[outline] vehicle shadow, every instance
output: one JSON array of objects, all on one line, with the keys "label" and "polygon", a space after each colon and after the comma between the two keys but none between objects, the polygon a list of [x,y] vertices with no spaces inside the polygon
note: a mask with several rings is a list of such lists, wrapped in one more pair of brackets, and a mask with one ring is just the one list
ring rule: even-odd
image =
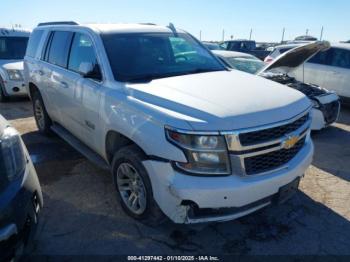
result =
[{"label": "vehicle shadow", "polygon": [[[335,176],[339,177],[347,181],[350,181],[350,131],[345,130],[341,128],[335,126],[331,126],[321,131],[313,134],[312,135],[315,147],[314,159],[312,164],[316,167]],[[347,158],[349,161],[345,161]]]},{"label": "vehicle shadow", "polygon": [[[207,224],[196,226],[176,225],[170,222],[153,228],[144,225],[125,215],[113,197],[113,190],[108,176],[94,174],[95,178],[76,174],[56,183],[55,187],[46,190],[44,196],[45,206],[42,212],[41,223],[36,240],[34,255],[137,255],[174,255],[205,254],[220,255],[224,254],[237,255],[350,255],[348,240],[350,236],[350,222],[346,219],[320,203],[316,202],[300,191],[293,199],[283,205],[270,207],[235,221]],[[95,183],[83,183],[92,179]]]},{"label": "vehicle shadow", "polygon": [[[0,103],[0,114],[5,118],[8,120],[12,120],[31,117],[33,116],[32,104],[28,98],[12,98],[8,101],[3,103]],[[11,104],[11,107],[8,105]]]}]

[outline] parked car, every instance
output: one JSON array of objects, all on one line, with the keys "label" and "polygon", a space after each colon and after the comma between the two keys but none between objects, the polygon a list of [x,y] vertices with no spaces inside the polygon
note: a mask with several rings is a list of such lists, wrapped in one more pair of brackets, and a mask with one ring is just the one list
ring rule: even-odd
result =
[{"label": "parked car", "polygon": [[37,175],[22,139],[16,130],[0,115],[0,261],[9,261],[17,255],[21,255],[31,242],[36,230],[39,212],[42,207],[43,203],[42,193]]},{"label": "parked car", "polygon": [[8,29],[0,28],[0,102],[4,102],[8,97],[13,96],[27,96],[26,90],[23,79],[23,59],[26,51],[27,43],[29,38],[30,32],[22,30],[14,29]]},{"label": "parked car", "polygon": [[[112,171],[118,200],[127,214],[147,224],[158,225],[164,218],[164,214],[176,223],[193,223],[230,220],[246,215],[270,204],[283,202],[296,191],[300,179],[311,162],[313,154],[313,144],[310,138],[310,117],[311,103],[303,94],[292,89],[281,88],[280,84],[237,71],[228,70],[213,54],[191,35],[170,25],[169,27],[143,24],[69,25],[39,25],[32,33],[29,50],[37,46],[36,51],[25,54],[25,78],[32,99],[37,126],[42,133],[48,133],[53,130],[90,159]],[[180,44],[187,47],[185,51],[174,47]]]},{"label": "parked car", "polygon": [[334,43],[336,44],[331,44],[331,48],[325,52],[321,52],[316,55],[301,67],[294,71],[293,74],[297,79],[306,83],[313,83],[317,85],[326,87],[331,90],[336,92],[340,96],[341,100],[344,104],[350,105],[350,46],[347,44]]},{"label": "parked car", "polygon": [[220,44],[221,47],[225,50],[230,51],[234,51],[238,52],[247,53],[255,56],[262,60],[263,60],[268,56],[270,52],[266,50],[257,49],[256,44],[256,42],[251,40],[229,40]]},{"label": "parked car", "polygon": [[204,46],[208,48],[210,50],[223,50],[223,49],[219,44],[211,42],[202,42]]},{"label": "parked car", "polygon": [[234,52],[222,51],[213,51],[215,55],[216,55],[226,63],[231,68],[262,76],[273,81],[286,85],[303,93],[312,101],[313,105],[312,130],[319,130],[328,126],[336,121],[339,115],[340,107],[339,96],[332,92],[313,84],[306,84],[297,80],[289,75],[289,73],[296,69],[311,57],[317,53],[330,47],[327,42],[315,42],[310,44],[301,46],[288,51],[278,57],[271,63],[267,65],[255,57],[247,54]]},{"label": "parked car", "polygon": [[276,46],[269,50],[272,52],[264,59],[265,64],[266,63],[270,63],[273,61],[282,54],[296,47],[298,47],[305,44],[305,43],[303,44],[289,44]]}]

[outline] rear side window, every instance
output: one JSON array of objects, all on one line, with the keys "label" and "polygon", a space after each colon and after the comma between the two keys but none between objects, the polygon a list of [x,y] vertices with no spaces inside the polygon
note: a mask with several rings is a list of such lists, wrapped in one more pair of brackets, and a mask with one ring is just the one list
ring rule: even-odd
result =
[{"label": "rear side window", "polygon": [[72,70],[73,71],[81,73],[82,72],[81,67],[82,67],[87,64],[92,64],[94,67],[97,63],[97,60],[91,39],[87,36],[83,34],[79,33],[76,33],[74,37],[70,53],[70,56],[68,65],[68,69]]},{"label": "rear side window", "polygon": [[30,37],[29,40],[26,52],[26,55],[30,57],[35,57],[38,47],[39,44],[41,40],[43,33],[43,31],[41,30],[37,30],[33,32]]},{"label": "rear side window", "polygon": [[350,69],[350,51],[342,49],[336,48],[334,48],[332,54],[330,61],[330,65],[333,66],[343,68]]},{"label": "rear side window", "polygon": [[67,63],[69,50],[73,35],[73,33],[71,32],[59,31],[55,31],[51,39],[50,45],[48,50],[49,50],[47,58],[47,62],[56,65],[63,67],[67,67]]}]

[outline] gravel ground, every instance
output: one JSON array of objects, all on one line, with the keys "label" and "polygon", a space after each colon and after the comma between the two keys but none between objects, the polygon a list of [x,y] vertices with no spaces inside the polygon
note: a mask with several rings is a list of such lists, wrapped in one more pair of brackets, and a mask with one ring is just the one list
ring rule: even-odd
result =
[{"label": "gravel ground", "polygon": [[190,226],[176,225],[169,222],[157,228],[147,227],[126,216],[116,201],[110,174],[97,168],[57,136],[45,137],[38,133],[32,116],[31,103],[27,100],[16,100],[0,105],[0,113],[12,123],[21,133],[35,164],[41,182],[45,203],[35,244],[34,254],[43,255],[100,255],[129,254],[133,255],[172,254],[180,255],[193,253],[206,254],[274,254],[284,255],[293,254],[301,255],[318,254],[350,254],[350,109],[343,109],[338,123],[320,132],[313,134],[315,145],[315,154],[313,163],[302,180],[300,190],[295,197],[284,205],[270,207],[235,221],[221,223]]}]

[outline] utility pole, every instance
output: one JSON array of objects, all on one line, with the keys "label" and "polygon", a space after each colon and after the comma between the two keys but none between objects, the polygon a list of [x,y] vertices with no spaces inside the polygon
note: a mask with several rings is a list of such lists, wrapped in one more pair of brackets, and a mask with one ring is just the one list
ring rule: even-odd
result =
[{"label": "utility pole", "polygon": [[253,29],[251,29],[250,32],[249,40],[251,40]]},{"label": "utility pole", "polygon": [[199,36],[200,42],[202,39],[201,40],[202,37],[202,31],[200,29]]},{"label": "utility pole", "polygon": [[309,30],[310,29],[306,29],[306,36],[308,36]]},{"label": "utility pole", "polygon": [[281,43],[285,42],[284,41],[285,32],[285,28],[283,28],[282,34],[282,38]]},{"label": "utility pole", "polygon": [[320,42],[322,40],[323,36],[324,27],[322,25],[320,36]]},{"label": "utility pole", "polygon": [[223,28],[222,35],[222,41],[226,40],[225,39],[225,30]]}]

